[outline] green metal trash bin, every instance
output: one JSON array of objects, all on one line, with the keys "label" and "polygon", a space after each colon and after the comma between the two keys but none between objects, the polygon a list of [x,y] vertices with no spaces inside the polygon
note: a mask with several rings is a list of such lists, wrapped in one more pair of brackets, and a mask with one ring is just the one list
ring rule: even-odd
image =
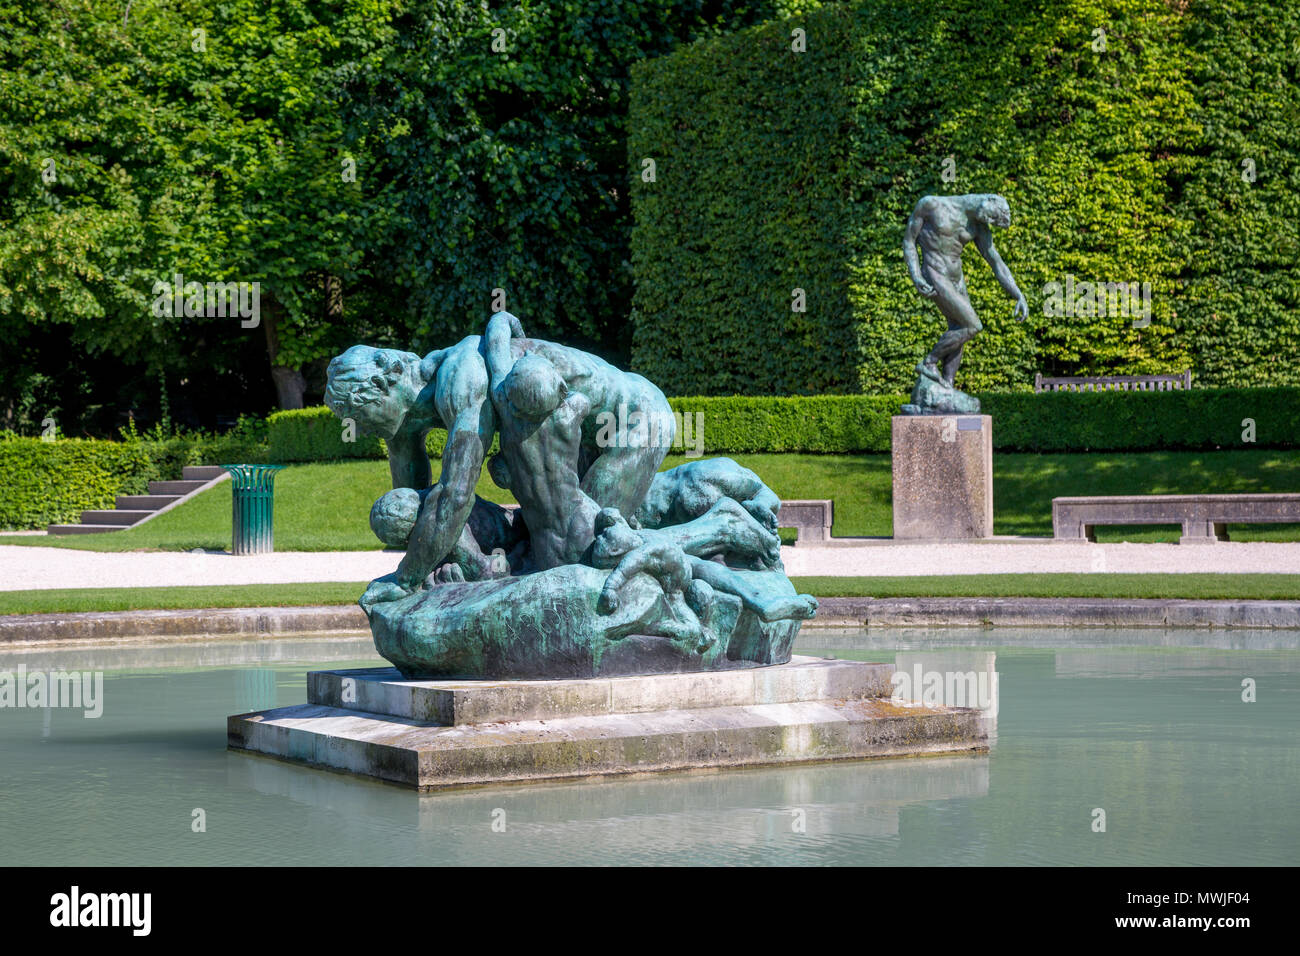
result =
[{"label": "green metal trash bin", "polygon": [[271,553],[274,549],[273,534],[273,497],[275,473],[284,467],[279,465],[236,464],[221,466],[232,474],[233,528],[232,552],[236,555]]}]

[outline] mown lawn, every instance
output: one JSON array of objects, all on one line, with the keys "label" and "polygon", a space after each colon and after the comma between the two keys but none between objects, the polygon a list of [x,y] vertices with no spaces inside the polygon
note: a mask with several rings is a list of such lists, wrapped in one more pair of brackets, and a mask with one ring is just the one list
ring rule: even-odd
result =
[{"label": "mown lawn", "polygon": [[[1300,600],[1300,575],[1270,574],[995,574],[981,575],[902,577],[797,577],[792,580],[799,591],[821,597],[863,596],[878,597],[1077,597]],[[366,582],[300,583],[296,584],[39,590],[0,592],[0,615],[193,608],[261,607],[353,604],[365,590]]]},{"label": "mown lawn", "polygon": [[[1050,502],[1055,496],[1160,493],[1233,493],[1300,491],[1300,451],[1158,452],[1134,454],[995,454],[995,532],[1000,535],[1051,535]],[[381,547],[368,529],[367,518],[372,501],[389,488],[387,463],[376,460],[290,466],[277,476],[275,522],[277,550],[369,550]],[[892,533],[890,456],[738,455],[731,457],[757,472],[782,498],[832,498],[835,503],[835,536],[888,536]],[[225,484],[140,527],[102,535],[44,537],[0,535],[0,544],[69,547],[108,551],[144,549],[229,549],[231,530],[230,484]],[[1101,541],[1177,541],[1177,527],[1159,528],[1102,528],[1097,531]],[[1300,525],[1232,526],[1234,540],[1300,541]],[[514,501],[510,494],[496,487],[484,473],[476,490],[486,499],[502,502]],[[686,459],[673,457],[663,467],[672,467]]]}]

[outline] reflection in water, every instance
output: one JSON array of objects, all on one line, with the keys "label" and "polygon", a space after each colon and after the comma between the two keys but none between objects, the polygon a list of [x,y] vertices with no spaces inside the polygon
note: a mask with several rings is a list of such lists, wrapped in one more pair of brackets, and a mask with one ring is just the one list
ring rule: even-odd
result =
[{"label": "reflection in water", "polygon": [[1212,677],[1236,671],[1247,674],[1258,668],[1266,660],[1269,673],[1300,673],[1300,654],[1268,652],[1244,653],[1214,650],[1166,650],[1152,651],[1133,647],[1122,652],[1114,650],[1068,649],[1057,650],[1055,657],[1055,675],[1064,678],[1117,677],[1144,678],[1179,677]]},{"label": "reflection in water", "polygon": [[903,628],[881,627],[863,628],[805,627],[799,635],[796,652],[803,648],[869,650],[875,648],[890,650],[971,647],[997,648],[1016,647],[1118,648],[1123,647],[1213,648],[1236,650],[1300,650],[1300,631],[1291,629],[1244,629],[1082,628],[983,628],[977,627],[935,628],[915,627]]},{"label": "reflection in water", "polygon": [[611,863],[626,859],[650,863],[689,860],[693,854],[719,862],[742,863],[775,851],[774,840],[787,842],[786,849],[817,854],[819,846],[898,837],[900,810],[929,801],[981,797],[988,792],[988,757],[972,756],[826,764],[715,773],[659,774],[597,781],[459,790],[420,795],[384,785],[355,786],[355,779],[341,774],[308,772],[289,764],[264,758],[236,759],[232,754],[227,780],[232,788],[252,790],[346,816],[387,820],[408,830],[415,845],[400,855],[408,861],[429,853],[440,862],[519,862],[520,846],[501,840],[494,844],[493,820],[504,816],[507,834],[528,835],[527,862]]},{"label": "reflection in water", "polygon": [[235,691],[236,713],[242,713],[269,709],[275,707],[276,697],[276,689],[275,672],[268,669],[252,669],[244,668],[232,672],[235,682]]},{"label": "reflection in water", "polygon": [[996,742],[999,698],[999,677],[996,667],[996,653],[983,650],[942,650],[928,649],[920,651],[900,651],[895,654],[894,664],[896,668],[894,699],[923,704],[974,708],[984,712],[983,722],[988,734],[990,746]]},{"label": "reflection in water", "polygon": [[[219,864],[312,863],[326,865],[490,863],[1112,864],[1291,864],[1300,852],[1300,823],[1292,810],[1300,778],[1300,653],[1292,649],[1241,650],[1243,643],[1286,647],[1278,633],[1180,632],[1192,648],[1171,648],[1166,631],[1101,632],[1000,632],[954,629],[921,641],[914,630],[891,642],[880,632],[809,629],[799,652],[964,670],[995,667],[999,676],[998,739],[990,755],[858,762],[477,789],[428,794],[225,751],[225,717],[245,709],[302,702],[307,669],[378,665],[368,639],[268,641],[35,650],[0,654],[0,667],[104,669],[104,715],[95,721],[68,709],[0,709],[0,846],[12,864]],[[1107,810],[1108,833],[1091,832],[1091,811]],[[1257,702],[1242,702],[1242,676],[1258,682]],[[206,810],[207,833],[189,829],[195,807]]]}]

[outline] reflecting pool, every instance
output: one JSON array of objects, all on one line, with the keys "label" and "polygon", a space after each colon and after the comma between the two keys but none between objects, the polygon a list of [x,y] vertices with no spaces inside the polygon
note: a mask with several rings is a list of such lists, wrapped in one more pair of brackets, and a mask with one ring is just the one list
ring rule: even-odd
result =
[{"label": "reflecting pool", "polygon": [[1296,632],[1112,630],[805,629],[797,653],[881,661],[926,661],[945,668],[997,669],[996,732],[988,755],[872,761],[462,790],[430,795],[225,750],[225,717],[237,712],[302,703],[308,669],[380,665],[368,637],[60,648],[0,651],[0,672],[103,671],[103,714],[89,719],[78,708],[0,707],[0,861],[13,865],[248,864],[965,864],[1295,864],[1300,858],[1300,636]]}]

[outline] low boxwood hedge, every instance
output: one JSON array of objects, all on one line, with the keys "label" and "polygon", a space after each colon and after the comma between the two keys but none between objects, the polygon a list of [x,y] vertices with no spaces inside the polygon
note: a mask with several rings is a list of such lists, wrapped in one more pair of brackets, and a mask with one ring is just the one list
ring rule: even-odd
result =
[{"label": "low boxwood hedge", "polygon": [[[993,443],[997,450],[1030,452],[1119,451],[1269,447],[1296,447],[1300,412],[1300,388],[1278,387],[1150,392],[991,393],[980,396],[984,413],[993,416]],[[702,450],[706,454],[753,453],[840,453],[889,452],[891,419],[907,396],[685,397],[668,400],[677,416],[690,416],[689,436],[682,422],[674,451]],[[344,443],[342,424],[323,406],[271,414],[268,425],[270,458],[285,462],[385,456],[382,441],[368,437]],[[446,433],[436,428],[427,439],[430,455],[439,456]]]}]

